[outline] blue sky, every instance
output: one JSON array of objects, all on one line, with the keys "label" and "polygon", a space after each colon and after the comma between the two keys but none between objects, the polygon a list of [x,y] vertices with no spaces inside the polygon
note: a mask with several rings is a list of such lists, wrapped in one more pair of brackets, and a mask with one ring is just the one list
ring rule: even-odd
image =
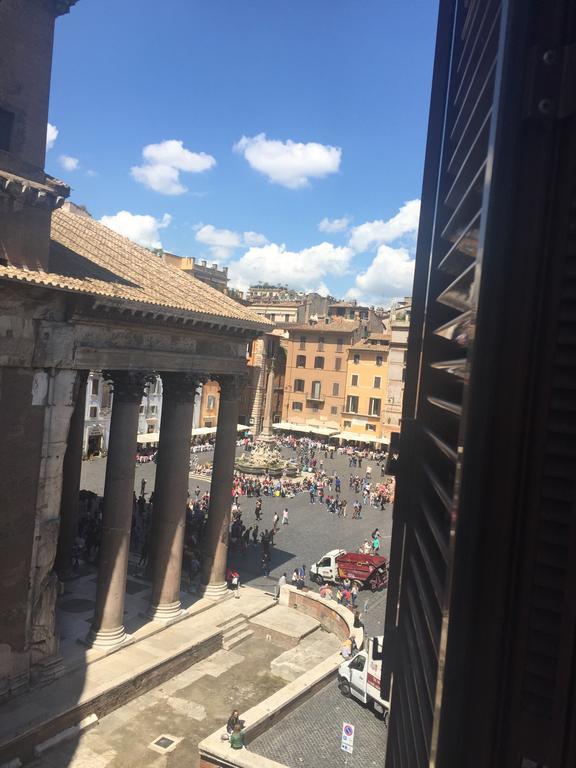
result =
[{"label": "blue sky", "polygon": [[243,287],[257,279],[286,282],[300,289],[317,289],[382,305],[410,290],[425,141],[437,10],[434,0],[169,0],[82,0],[57,22],[49,122],[58,130],[47,154],[47,171],[71,184],[73,201],[86,205],[93,216],[142,243],[228,265],[233,284]]}]

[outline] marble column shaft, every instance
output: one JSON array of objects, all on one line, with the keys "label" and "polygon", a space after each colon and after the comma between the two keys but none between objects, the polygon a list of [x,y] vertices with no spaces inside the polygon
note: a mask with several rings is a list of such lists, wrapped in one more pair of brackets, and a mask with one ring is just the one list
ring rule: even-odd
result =
[{"label": "marble column shaft", "polygon": [[57,552],[55,563],[55,569],[60,579],[64,579],[72,574],[72,557],[75,538],[77,533],[79,502],[79,495],[82,461],[83,437],[88,371],[82,371],[78,373],[76,400],[70,424],[67,446],[63,463],[63,480],[60,510],[60,522]]},{"label": "marble column shaft", "polygon": [[273,431],[272,427],[273,409],[274,387],[275,357],[271,357],[268,369],[268,376],[266,386],[266,397],[264,411],[263,428],[259,439],[263,438],[269,440],[273,439]]},{"label": "marble column shaft", "polygon": [[192,422],[195,396],[199,380],[197,376],[185,374],[162,374],[163,392],[162,412],[154,494],[154,503],[150,541],[153,549],[153,583],[149,614],[153,619],[169,620],[175,618],[181,613],[180,588],[186,517]]},{"label": "marble column shaft", "polygon": [[204,538],[203,582],[206,586],[205,593],[207,597],[219,597],[226,594],[226,574],[229,531],[232,500],[231,494],[234,472],[239,404],[239,381],[237,376],[215,376],[220,383],[219,409],[211,484],[209,515]]},{"label": "marble column shaft", "polygon": [[133,499],[139,407],[149,376],[140,372],[115,371],[105,374],[113,381],[113,399],[105,483],[103,515],[95,615],[88,642],[97,647],[110,647],[120,644],[126,640],[123,618],[133,503]]}]

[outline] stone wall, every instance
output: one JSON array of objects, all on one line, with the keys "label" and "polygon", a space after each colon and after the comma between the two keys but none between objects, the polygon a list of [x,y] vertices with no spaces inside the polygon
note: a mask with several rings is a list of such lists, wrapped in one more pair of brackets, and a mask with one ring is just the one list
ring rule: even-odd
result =
[{"label": "stone wall", "polygon": [[13,368],[0,368],[0,428],[4,445],[1,488],[2,512],[0,519],[0,695],[17,690],[28,683],[32,665],[56,655],[58,649],[54,607],[59,584],[53,570],[58,537],[63,458],[66,448],[70,420],[74,404],[76,372]]},{"label": "stone wall", "polygon": [[[347,609],[340,606],[332,601],[321,598],[314,593],[294,590],[289,592],[288,603],[289,607],[301,611],[307,615],[317,619],[325,630],[334,634],[342,640],[348,638],[350,634],[350,623],[353,619],[352,613]],[[350,614],[350,622],[346,620],[345,611]],[[340,610],[334,610],[337,606]]]}]

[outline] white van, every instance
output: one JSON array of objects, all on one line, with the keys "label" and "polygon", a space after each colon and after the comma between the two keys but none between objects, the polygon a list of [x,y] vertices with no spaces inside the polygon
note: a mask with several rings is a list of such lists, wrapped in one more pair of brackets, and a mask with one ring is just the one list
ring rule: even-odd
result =
[{"label": "white van", "polygon": [[351,696],[366,704],[370,704],[378,715],[387,723],[389,708],[389,703],[381,697],[380,687],[382,660],[372,657],[381,655],[383,637],[367,638],[367,649],[359,651],[354,657],[345,661],[340,665],[338,673],[338,682],[340,690],[344,696]]}]

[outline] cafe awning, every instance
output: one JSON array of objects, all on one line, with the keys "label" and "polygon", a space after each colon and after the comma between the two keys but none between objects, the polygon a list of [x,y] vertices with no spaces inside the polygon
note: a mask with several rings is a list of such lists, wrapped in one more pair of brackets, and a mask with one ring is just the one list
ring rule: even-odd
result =
[{"label": "cafe awning", "polygon": [[141,444],[146,443],[155,443],[159,441],[159,432],[151,432],[149,433],[142,433],[137,435],[137,443]]},{"label": "cafe awning", "polygon": [[305,424],[295,424],[287,422],[281,422],[273,424],[273,428],[288,431],[299,432],[299,433],[320,435],[327,436],[334,436],[334,434],[337,430],[327,427]]},{"label": "cafe awning", "polygon": [[366,438],[363,434],[350,431],[345,431],[337,433],[333,437],[346,441],[366,442]]}]

